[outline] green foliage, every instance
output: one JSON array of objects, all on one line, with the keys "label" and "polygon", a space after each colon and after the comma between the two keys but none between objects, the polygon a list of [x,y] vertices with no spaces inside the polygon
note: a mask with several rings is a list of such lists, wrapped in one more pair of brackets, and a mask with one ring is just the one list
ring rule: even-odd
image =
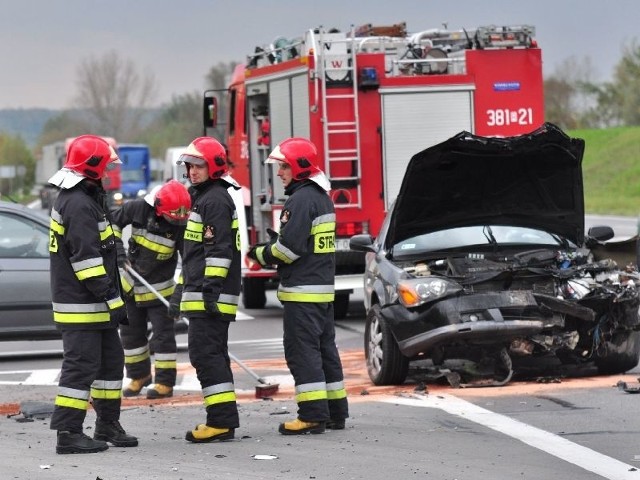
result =
[{"label": "green foliage", "polygon": [[583,173],[585,196],[585,212],[597,214],[637,215],[640,211],[640,137],[640,127],[616,127],[607,129],[572,130],[567,132],[570,136],[585,139],[585,153],[583,161]]},{"label": "green foliage", "polygon": [[152,156],[158,158],[164,158],[167,147],[187,145],[195,138],[202,135],[202,94],[195,92],[173,96],[171,103],[165,107],[153,122],[136,138],[136,142],[147,144],[151,151]]},{"label": "green foliage", "polygon": [[640,125],[640,45],[636,38],[624,48],[623,57],[617,65],[615,70],[613,86],[612,87],[614,100],[619,109],[619,114],[624,125]]},{"label": "green foliage", "polygon": [[45,123],[52,117],[59,115],[59,111],[55,110],[39,108],[19,108],[15,109],[4,109],[0,110],[0,134],[13,135],[18,135],[25,140],[28,146],[32,147],[36,144]]},{"label": "green foliage", "polygon": [[572,58],[566,60],[550,75],[544,79],[545,99],[545,119],[565,129],[598,128],[623,125],[640,125],[640,44],[636,38],[623,47],[623,56],[617,64],[611,82],[598,83],[591,79],[594,69],[588,56],[580,60]]},{"label": "green foliage", "polygon": [[67,138],[76,136],[92,132],[88,122],[83,118],[80,112],[72,110],[65,110],[48,120],[45,124],[38,140],[35,150],[40,151],[42,146],[59,141],[63,141]]},{"label": "green foliage", "polygon": [[13,178],[0,178],[0,192],[4,195],[12,195],[16,193],[21,194],[30,189],[33,183],[35,168],[35,160],[31,152],[22,138],[18,136],[14,136],[0,133],[0,167],[15,166],[17,171],[17,176]]}]

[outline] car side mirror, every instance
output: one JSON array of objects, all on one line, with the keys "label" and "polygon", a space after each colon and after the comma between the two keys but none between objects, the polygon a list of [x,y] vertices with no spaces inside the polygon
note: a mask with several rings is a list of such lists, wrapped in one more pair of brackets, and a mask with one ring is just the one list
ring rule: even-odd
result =
[{"label": "car side mirror", "polygon": [[587,234],[589,237],[601,242],[604,242],[614,237],[614,231],[611,227],[607,226],[594,226],[589,229]]},{"label": "car side mirror", "polygon": [[587,233],[585,244],[590,248],[599,243],[603,243],[610,239],[614,237],[614,232],[612,228],[608,226],[595,226],[590,228]]},{"label": "car side mirror", "polygon": [[214,90],[208,90],[204,92],[203,105],[203,123],[205,128],[215,128],[218,123],[218,106],[217,99],[214,95]]},{"label": "car side mirror", "polygon": [[370,252],[376,251],[373,245],[374,237],[368,234],[359,234],[351,237],[349,241],[349,246],[351,250],[357,251]]}]

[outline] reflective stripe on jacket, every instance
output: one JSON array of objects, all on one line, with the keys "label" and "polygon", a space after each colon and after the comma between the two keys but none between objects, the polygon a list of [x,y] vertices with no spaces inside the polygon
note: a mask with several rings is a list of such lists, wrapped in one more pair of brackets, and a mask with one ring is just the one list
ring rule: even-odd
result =
[{"label": "reflective stripe on jacket", "polygon": [[296,183],[287,189],[290,195],[283,207],[280,218],[281,227],[278,237],[264,247],[259,247],[256,252],[261,261],[267,264],[277,265],[280,278],[277,297],[282,301],[319,303],[334,301],[335,253],[335,213],[333,203],[325,191],[310,181],[300,183]]},{"label": "reflective stripe on jacket", "polygon": [[103,191],[97,184],[84,180],[73,188],[61,190],[51,211],[49,252],[50,256],[51,286],[54,320],[60,328],[102,328],[117,327],[117,322],[111,320],[108,310],[125,305],[120,296],[119,274],[117,266],[115,238],[112,228],[101,202]]},{"label": "reflective stripe on jacket", "polygon": [[224,318],[228,320],[235,320],[240,290],[240,245],[237,214],[233,200],[227,189],[229,184],[221,180],[211,180],[190,188],[192,196],[192,210],[184,234],[184,246],[182,267],[183,289],[181,305],[181,311],[185,316],[205,314],[205,297],[214,299]]},{"label": "reflective stripe on jacket", "polygon": [[[155,208],[147,203],[144,199],[140,198],[125,203],[112,213],[114,233],[121,241],[122,231],[126,226],[131,225],[131,234],[127,247],[127,258],[134,270],[139,274],[158,292],[165,298],[170,298],[175,289],[174,277],[182,241],[184,226],[173,225],[155,214]],[[133,294],[136,304],[147,307],[161,302],[155,294],[132,275],[124,269],[121,280],[124,292],[128,295]],[[119,243],[119,248],[123,248]]]}]

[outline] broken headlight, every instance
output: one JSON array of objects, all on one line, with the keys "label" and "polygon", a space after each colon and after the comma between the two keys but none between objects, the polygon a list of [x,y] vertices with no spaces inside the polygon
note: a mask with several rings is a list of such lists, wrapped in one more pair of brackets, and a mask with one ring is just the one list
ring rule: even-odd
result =
[{"label": "broken headlight", "polygon": [[429,277],[431,278],[409,279],[399,281],[397,287],[397,293],[401,304],[408,308],[415,307],[456,294],[462,290],[462,287],[458,284],[439,277]]}]

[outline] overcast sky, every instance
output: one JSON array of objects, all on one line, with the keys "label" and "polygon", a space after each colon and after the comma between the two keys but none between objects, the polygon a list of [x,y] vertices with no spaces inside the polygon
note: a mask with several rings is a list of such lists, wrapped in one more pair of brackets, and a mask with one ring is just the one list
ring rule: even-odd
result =
[{"label": "overcast sky", "polygon": [[306,30],[320,25],[348,30],[351,24],[389,25],[406,21],[409,33],[440,27],[445,21],[451,29],[472,28],[483,25],[527,24],[535,26],[537,40],[543,52],[544,75],[552,73],[559,64],[572,56],[580,60],[588,56],[596,69],[593,79],[599,81],[609,79],[625,45],[640,38],[640,0],[483,0],[324,0],[318,1],[258,0],[0,0],[0,108],[20,108],[41,107],[57,109],[70,107],[76,94],[77,67],[83,59],[99,57],[113,49],[124,59],[131,59],[144,71],[149,70],[154,74],[159,88],[156,104],[168,103],[173,95],[203,90],[207,71],[220,61],[244,61],[257,45],[267,44],[280,35],[288,38],[301,37]]}]

